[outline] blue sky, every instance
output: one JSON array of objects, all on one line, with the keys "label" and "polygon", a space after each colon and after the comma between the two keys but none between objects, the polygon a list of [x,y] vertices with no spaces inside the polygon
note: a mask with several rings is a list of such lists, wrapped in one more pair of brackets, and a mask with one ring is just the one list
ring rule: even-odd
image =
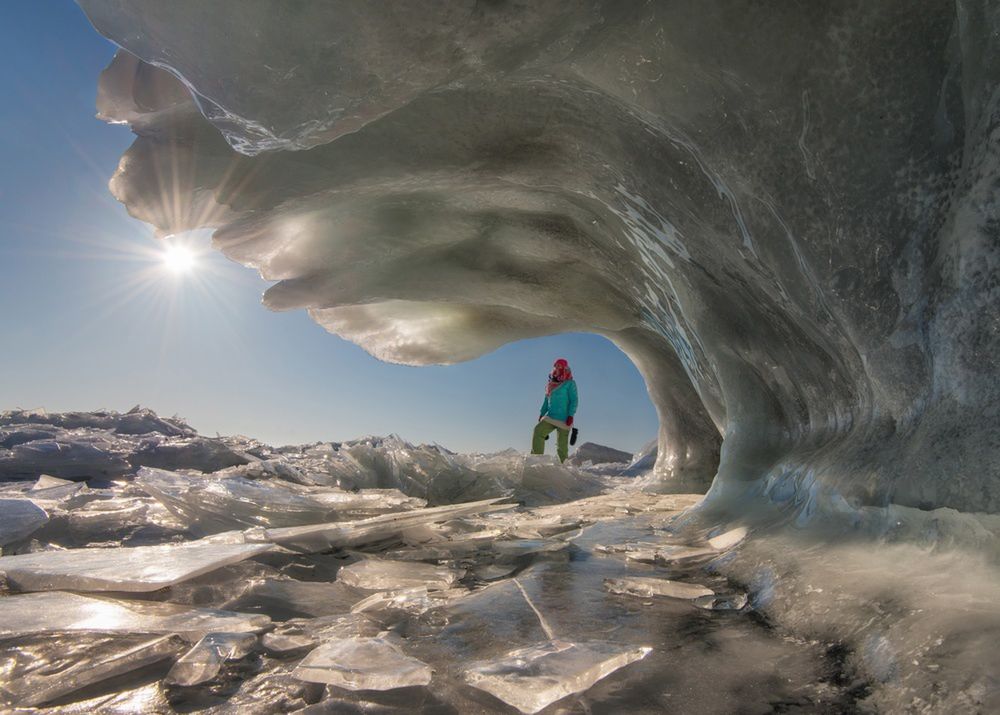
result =
[{"label": "blue sky", "polygon": [[[54,410],[127,409],[138,402],[166,415],[179,414],[204,433],[245,434],[276,444],[341,439],[394,432],[412,441],[436,442],[463,452],[527,446],[553,358],[566,356],[574,370],[582,397],[577,419],[584,439],[635,451],[656,434],[656,417],[639,373],[610,342],[593,335],[565,335],[515,343],[477,360],[456,366],[417,368],[388,365],[316,326],[303,312],[271,313],[259,304],[266,285],[253,271],[206,252],[192,276],[179,277],[163,270],[149,226],[130,218],[105,186],[133,135],[123,126],[107,126],[93,117],[97,75],[110,60],[115,48],[92,29],[80,9],[69,0],[7,0],[0,5],[0,247],[0,409],[38,407]],[[207,235],[191,239],[207,250]]]}]

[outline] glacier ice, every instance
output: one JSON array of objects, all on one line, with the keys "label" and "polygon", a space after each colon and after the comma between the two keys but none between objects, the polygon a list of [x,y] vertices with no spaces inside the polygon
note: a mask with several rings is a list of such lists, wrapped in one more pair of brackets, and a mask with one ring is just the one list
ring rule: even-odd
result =
[{"label": "glacier ice", "polygon": [[19,591],[65,590],[90,591],[144,592],[157,590],[219,568],[267,552],[272,548],[270,544],[222,544],[211,542],[192,541],[183,543],[133,547],[72,549],[5,556],[0,556],[0,572]]},{"label": "glacier ice", "polygon": [[426,685],[432,680],[432,670],[428,665],[403,653],[397,645],[382,637],[349,637],[324,643],[311,652],[295,669],[294,676],[302,680],[325,683],[349,690],[387,690],[404,687]]},{"label": "glacier ice", "polygon": [[473,664],[465,673],[466,682],[488,692],[524,713],[536,713],[552,703],[568,695],[586,690],[599,680],[619,669],[646,656],[652,649],[648,647],[623,646],[603,642],[575,643],[556,640],[512,651],[502,658],[495,661]]}]

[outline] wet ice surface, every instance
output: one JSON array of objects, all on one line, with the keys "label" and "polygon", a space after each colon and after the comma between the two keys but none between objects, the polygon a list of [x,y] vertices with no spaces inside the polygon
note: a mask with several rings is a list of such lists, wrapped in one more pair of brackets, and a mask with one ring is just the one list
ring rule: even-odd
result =
[{"label": "wet ice surface", "polygon": [[[7,439],[30,445],[32,437],[67,440],[97,438],[87,430],[102,430],[101,443],[133,470],[71,482],[42,472],[0,484],[1,504],[27,517],[0,557],[0,707],[42,709],[55,712],[766,712],[774,709],[839,712],[853,698],[822,643],[782,638],[756,618],[743,589],[707,567],[743,544],[744,532],[691,531],[684,537],[669,531],[671,517],[697,501],[697,495],[653,495],[623,488],[621,480],[564,468],[550,459],[525,460],[522,455],[456,456],[438,447],[414,447],[395,438],[352,444],[273,449],[242,437],[208,446],[179,422],[160,424],[153,415],[46,416],[45,429],[16,424]],[[167,461],[156,446],[182,439],[188,447],[166,452],[195,460],[204,470],[217,466],[219,454],[244,454],[245,463],[207,471],[153,469],[134,462],[138,451],[143,461]],[[151,436],[114,432],[116,424],[152,426],[164,431]],[[445,493],[486,497],[459,503],[425,504]],[[385,480],[387,463],[397,467],[398,478]],[[453,471],[426,472],[445,463],[460,467]],[[475,486],[468,473],[477,470],[486,485]],[[714,674],[711,688],[703,687],[705,672]]]},{"label": "wet ice surface", "polygon": [[[283,709],[290,703],[324,713],[376,707],[382,712],[531,712],[551,706],[562,712],[730,712],[767,712],[774,706],[835,711],[845,694],[828,680],[836,673],[821,644],[784,640],[741,611],[706,611],[686,599],[611,594],[603,584],[614,579],[652,580],[726,592],[734,589],[690,559],[681,567],[631,561],[619,553],[597,550],[599,544],[654,543],[673,539],[659,528],[663,518],[695,500],[690,497],[616,493],[562,506],[467,514],[426,529],[367,544],[365,555],[341,548],[326,554],[266,553],[156,591],[144,601],[128,600],[138,594],[97,598],[61,592],[11,593],[0,599],[0,646],[57,661],[63,651],[74,654],[80,674],[55,684],[41,675],[5,677],[3,695],[10,706],[51,705],[55,711],[82,712],[95,701],[110,709],[139,697],[148,713],[195,709],[233,713],[239,708]],[[709,690],[702,687],[705,672],[729,672]],[[74,644],[100,642],[92,658]],[[427,561],[395,559],[409,549]],[[220,550],[233,547],[227,535],[213,545]]]}]

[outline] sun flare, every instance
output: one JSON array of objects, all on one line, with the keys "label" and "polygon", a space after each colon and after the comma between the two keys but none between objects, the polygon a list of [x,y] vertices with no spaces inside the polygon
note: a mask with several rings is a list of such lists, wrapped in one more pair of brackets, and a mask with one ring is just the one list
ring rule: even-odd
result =
[{"label": "sun flare", "polygon": [[162,260],[165,268],[169,271],[176,274],[183,274],[191,272],[195,268],[196,262],[194,252],[186,246],[175,244],[165,247],[162,253]]}]

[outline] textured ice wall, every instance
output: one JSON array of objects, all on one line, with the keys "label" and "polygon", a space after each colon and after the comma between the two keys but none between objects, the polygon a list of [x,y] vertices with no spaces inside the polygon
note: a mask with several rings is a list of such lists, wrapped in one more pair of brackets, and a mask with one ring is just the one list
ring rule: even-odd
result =
[{"label": "textured ice wall", "polygon": [[307,309],[316,321],[384,359],[419,364],[470,359],[516,338],[588,330],[608,336],[643,372],[661,419],[658,471],[666,484],[708,483],[722,454],[712,493],[716,506],[741,508],[760,496],[807,516],[825,505],[897,504],[999,511],[1000,220],[996,196],[1000,132],[1000,6],[988,0],[811,3],[594,1],[584,2],[289,3],[278,0],[79,0],[98,30],[124,48],[100,80],[99,115],[129,123],[138,136],[110,185],[132,214],[168,233],[212,225],[218,249],[276,282],[263,299],[272,310]]}]

